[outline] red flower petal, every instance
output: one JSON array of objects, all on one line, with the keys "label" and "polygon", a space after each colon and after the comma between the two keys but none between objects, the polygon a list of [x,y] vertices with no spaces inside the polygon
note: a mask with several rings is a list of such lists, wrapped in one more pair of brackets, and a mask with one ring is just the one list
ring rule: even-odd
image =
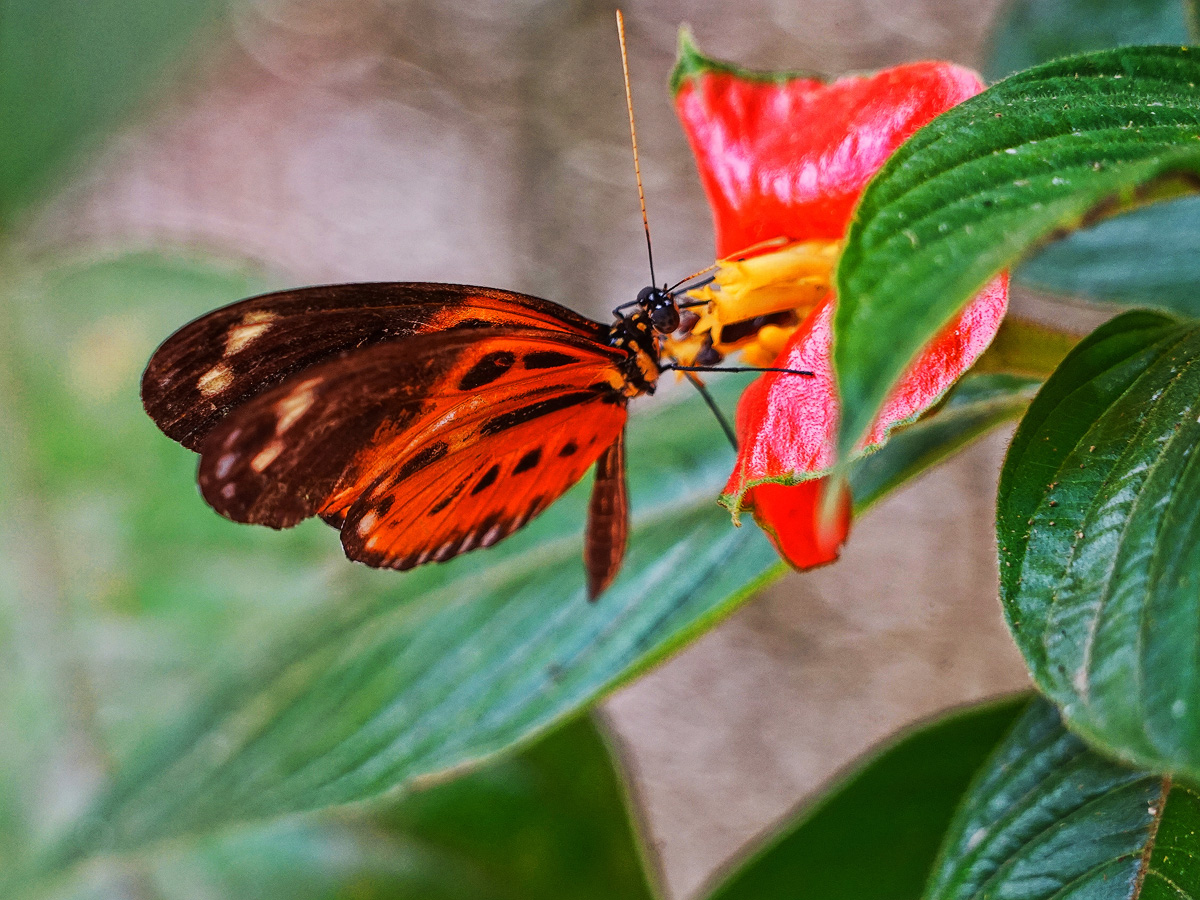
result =
[{"label": "red flower petal", "polygon": [[674,80],[676,107],[690,141],[714,215],[718,258],[724,258],[762,241],[784,236],[794,240],[842,239],[862,188],[900,144],[934,117],[984,88],[975,72],[945,62],[920,62],[889,69],[871,76],[851,76],[827,84],[811,77],[780,80],[778,76],[733,74],[728,67],[703,58],[688,44],[683,45]]},{"label": "red flower petal", "polygon": [[[984,88],[975,72],[947,63],[923,62],[825,83],[815,79],[742,73],[701,56],[685,40],[673,80],[676,103],[714,213],[718,257],[728,257],[761,242],[781,237],[793,240],[842,240],[862,189],[895,150],[923,124]],[[738,407],[739,456],[722,500],[735,511],[750,507],[784,558],[800,569],[835,559],[850,523],[850,496],[841,489],[832,523],[820,522],[825,472],[832,463],[839,406],[830,357],[834,298],[831,294],[801,323],[774,365],[814,372],[813,377],[766,374],[747,389]],[[893,391],[863,447],[882,443],[893,426],[912,420],[939,399],[991,342],[1007,307],[1007,277],[994,279],[925,349]]]},{"label": "red flower petal", "polygon": [[848,490],[842,489],[836,502],[836,512],[831,522],[821,522],[823,495],[830,479],[819,478],[793,485],[764,484],[752,489],[746,498],[748,505],[752,506],[756,520],[767,534],[781,556],[795,568],[806,569],[832,562],[837,558],[849,531],[851,518],[851,498]]},{"label": "red flower petal", "polygon": [[[747,505],[746,491],[762,482],[791,482],[807,473],[822,474],[836,458],[833,440],[840,410],[830,355],[834,299],[831,295],[797,330],[775,364],[781,367],[812,371],[813,378],[774,373],[762,376],[749,386],[739,402],[737,424],[740,445],[737,463],[725,490],[725,500],[736,509]],[[913,419],[936,402],[974,362],[992,340],[1007,308],[1007,275],[996,277],[923,351],[891,393],[863,446],[882,444],[891,428]]]}]

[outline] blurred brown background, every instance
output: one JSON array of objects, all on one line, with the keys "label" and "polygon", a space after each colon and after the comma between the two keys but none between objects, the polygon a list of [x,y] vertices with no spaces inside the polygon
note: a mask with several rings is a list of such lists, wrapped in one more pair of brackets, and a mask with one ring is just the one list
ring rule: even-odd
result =
[{"label": "blurred brown background", "polygon": [[[239,5],[214,51],[191,61],[136,126],[110,142],[102,160],[56,199],[29,231],[35,252],[66,243],[103,246],[114,242],[198,246],[260,261],[295,284],[347,280],[436,280],[488,284],[550,297],[600,318],[646,283],[646,262],[630,156],[612,4],[576,1],[257,0]],[[1020,688],[1026,677],[998,612],[991,516],[995,483],[1007,435],[996,435],[895,495],[858,523],[841,563],[782,581],[690,648],[604,705],[635,779],[635,793],[672,897],[689,897],[742,843],[806,798],[866,749],[908,723],[950,706]],[[630,2],[625,7],[643,171],[658,266],[664,278],[679,277],[712,261],[711,220],[666,88],[680,23],[689,23],[702,50],[749,66],[840,73],[936,56],[975,66],[999,0],[744,0],[732,3]]]}]

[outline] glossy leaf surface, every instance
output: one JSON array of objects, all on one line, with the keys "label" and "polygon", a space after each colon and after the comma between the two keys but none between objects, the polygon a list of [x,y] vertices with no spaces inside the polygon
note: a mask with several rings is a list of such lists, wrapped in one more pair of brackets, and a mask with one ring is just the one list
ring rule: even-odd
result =
[{"label": "glossy leaf surface", "polygon": [[1156,770],[1195,775],[1200,772],[1200,657],[1194,637],[1200,629],[1200,595],[1195,587],[1200,535],[1200,459],[1195,452],[1200,436],[1200,329],[1159,313],[1130,312],[1101,327],[1077,347],[1040,392],[1014,437],[1001,477],[998,501],[998,532],[1002,596],[1010,628],[1038,684],[1063,708],[1069,725],[1119,756]]},{"label": "glossy leaf surface", "polygon": [[[12,400],[0,413],[6,509],[21,510],[2,524],[3,580],[0,607],[0,762],[7,777],[0,781],[0,896],[18,896],[12,877],[31,845],[44,845],[71,805],[79,806],[77,782],[90,765],[143,759],[148,740],[232,668],[262,664],[269,635],[287,631],[323,601],[334,605],[390,595],[394,577],[345,562],[333,532],[325,526],[282,532],[232,526],[204,508],[194,489],[195,457],[159,435],[141,408],[135,386],[155,340],[192,314],[267,286],[261,277],[229,266],[144,254],[63,265],[25,279],[3,298],[0,372]],[[168,900],[209,896],[301,900],[350,896],[510,898],[579,895],[590,884],[599,896],[650,896],[620,783],[601,736],[587,720],[577,720],[515,755],[453,783],[422,790],[398,804],[222,832],[159,848],[130,864],[92,865],[62,897],[98,897],[128,867],[141,873],[141,892]]]},{"label": "glossy leaf surface", "polygon": [[647,881],[624,793],[604,741],[587,717],[567,724],[516,755],[495,762],[455,780],[417,791],[383,807],[335,817],[308,817],[206,837],[183,849],[173,847],[151,859],[154,882],[164,900],[189,900],[205,889],[223,897],[253,897],[259,900],[333,900],[340,897],[440,900],[553,900],[560,898],[649,898],[655,895]]},{"label": "glossy leaf surface", "polygon": [[[1200,265],[1193,250],[1200,236],[1200,199],[1183,198],[1105,221],[1053,243],[1017,268],[1014,280],[1035,289],[1119,303],[1158,306],[1196,315],[1199,311],[1195,286],[1200,283]],[[990,39],[989,58],[983,71],[992,80],[1062,56],[1120,46],[1143,44],[1190,44],[1198,36],[1188,29],[1195,16],[1194,4],[1181,0],[1018,0],[1007,5]]]},{"label": "glossy leaf surface", "polygon": [[[15,419],[11,489],[24,517],[6,524],[9,549],[38,547],[52,584],[19,565],[13,612],[32,608],[45,591],[98,635],[137,615],[127,663],[117,667],[86,643],[75,651],[116,716],[96,723],[122,770],[58,859],[147,845],[169,835],[209,831],[229,823],[344,803],[480,760],[529,739],[644,669],[715,622],[781,569],[767,541],[753,528],[734,529],[714,500],[733,456],[699,399],[643,403],[631,431],[631,483],[637,526],[623,578],[593,606],[584,600],[580,548],[587,489],[575,491],[513,539],[450,564],[399,575],[350,564],[342,556],[334,532],[316,521],[284,533],[231,524],[212,514],[194,492],[194,457],[157,433],[137,402],[137,377],[157,338],[215,304],[261,289],[261,280],[191,261],[143,255],[65,265],[25,280],[5,308]],[[894,473],[915,473],[931,458],[926,449],[894,461]],[[713,381],[718,399],[730,409],[742,383]]]},{"label": "glossy leaf surface", "polygon": [[920,894],[952,816],[972,778],[1028,703],[1023,696],[960,711],[917,729],[876,754],[815,804],[801,811],[747,860],[734,866],[719,888],[709,895],[713,900],[780,900],[795,897],[818,897],[827,900],[910,900]]},{"label": "glossy leaf surface", "polygon": [[1191,43],[1194,37],[1190,29],[1190,4],[1184,0],[1009,0],[996,18],[988,43],[988,57],[982,72],[988,81],[996,81],[1025,69],[1066,56],[1123,46]]},{"label": "glossy leaf surface", "polygon": [[[119,756],[130,767],[76,847],[133,846],[172,833],[373,795],[421,775],[476,761],[549,726],[683,643],[743,598],[756,580],[777,569],[774,554],[756,529],[733,529],[714,499],[733,456],[703,405],[660,403],[634,426],[632,487],[639,524],[623,580],[595,606],[584,601],[580,537],[587,489],[575,492],[515,539],[453,565],[428,567],[410,575],[371,571],[344,561],[334,533],[321,523],[282,533],[232,525],[211,514],[194,494],[194,457],[158,435],[137,404],[136,379],[157,338],[202,309],[254,290],[237,278],[224,280],[187,261],[136,257],[61,268],[25,283],[9,306],[18,416],[28,440],[18,448],[29,472],[20,534],[46,519],[45,549],[64,578],[54,588],[70,608],[134,609],[177,622],[175,646],[147,645],[146,666],[172,668],[182,659],[208,681],[220,667],[241,667],[246,676],[221,690],[148,754],[142,737],[177,719],[188,695],[165,689],[132,704],[137,719],[111,732]],[[189,629],[185,619],[214,607],[233,617],[234,646],[213,645],[216,629]],[[136,667],[112,675],[117,696],[144,690]],[[737,383],[717,394],[731,406]],[[328,601],[328,613],[312,613],[320,600]]]},{"label": "glossy leaf surface", "polygon": [[945,113],[904,144],[863,194],[836,276],[838,295],[834,357],[844,406],[839,451],[845,456],[866,431],[893,385],[921,349],[995,273],[1015,263],[1055,235],[1138,204],[1194,191],[1200,169],[1200,103],[1193,85],[1200,82],[1200,58],[1186,47],[1118,49],[1058,61],[1016,75]]},{"label": "glossy leaf surface", "polygon": [[1002,897],[1011,900],[1141,900],[1191,897],[1200,891],[1200,866],[1196,866],[1195,835],[1200,822],[1200,796],[1159,776],[1133,770],[1105,759],[1063,728],[1053,705],[1037,700],[982,770],[951,827],[925,896],[926,900],[979,900]]}]

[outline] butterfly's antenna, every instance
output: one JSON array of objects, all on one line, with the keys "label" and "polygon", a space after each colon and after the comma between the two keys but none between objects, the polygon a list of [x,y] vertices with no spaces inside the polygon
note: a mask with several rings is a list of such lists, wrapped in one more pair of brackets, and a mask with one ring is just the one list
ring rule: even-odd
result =
[{"label": "butterfly's antenna", "polygon": [[695,386],[708,406],[715,416],[734,450],[737,451],[738,445],[736,433],[701,380],[694,374],[689,371],[684,373],[686,378]]},{"label": "butterfly's antenna", "polygon": [[[668,293],[675,291],[682,285],[700,276],[719,268],[720,262],[713,264],[686,277],[678,281],[668,289]],[[715,280],[715,276],[698,285],[693,286],[687,290],[694,289]]]},{"label": "butterfly's antenna", "polygon": [[633,155],[640,204],[647,245],[651,278],[651,286],[656,284],[653,262],[653,258],[650,234],[640,170],[635,126],[623,18],[621,11],[617,9],[616,16],[622,63],[629,121],[630,125]]}]

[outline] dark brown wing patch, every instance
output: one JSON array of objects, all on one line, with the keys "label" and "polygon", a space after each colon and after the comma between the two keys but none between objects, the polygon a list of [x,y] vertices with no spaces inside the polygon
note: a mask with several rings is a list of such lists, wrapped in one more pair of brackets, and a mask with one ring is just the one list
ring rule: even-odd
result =
[{"label": "dark brown wing patch", "polygon": [[[193,449],[199,449],[206,436],[226,415],[260,394],[313,367],[378,344],[449,330],[517,327],[573,335],[603,344],[606,328],[559,305],[530,296],[483,287],[420,283],[368,283],[324,286],[266,294],[214,311],[181,328],[155,352],[142,379],[142,396],[145,409],[167,435]],[[496,370],[485,365],[473,376],[478,379]],[[551,357],[534,358],[533,368]]]}]

